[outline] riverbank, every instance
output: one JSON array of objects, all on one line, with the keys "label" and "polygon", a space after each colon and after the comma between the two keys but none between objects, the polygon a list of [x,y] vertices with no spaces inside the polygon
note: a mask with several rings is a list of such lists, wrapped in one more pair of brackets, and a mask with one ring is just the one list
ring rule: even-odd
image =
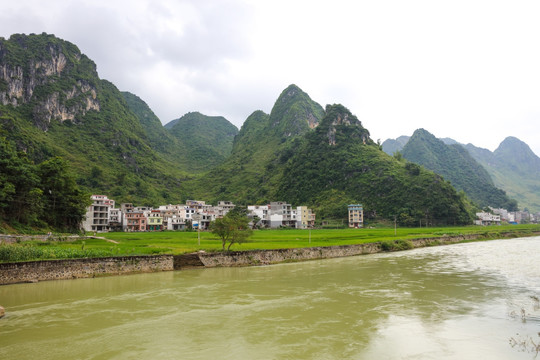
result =
[{"label": "riverbank", "polygon": [[[314,247],[283,249],[216,252],[201,252],[175,256],[175,270],[200,267],[232,267],[251,266],[270,265],[279,263],[343,257],[363,255],[392,251],[398,251],[430,246],[446,245],[469,241],[488,240],[484,235],[474,234],[469,235],[443,236],[436,238],[422,238],[406,240],[401,239],[370,243],[321,247]],[[515,233],[503,233],[497,238],[517,238]],[[539,231],[529,236],[540,235]]]},{"label": "riverbank", "polygon": [[[207,252],[201,251],[189,254],[173,255],[168,254],[164,255],[132,256],[37,261],[6,263],[0,263],[0,285],[28,282],[82,278],[162,271],[182,270],[192,268],[232,267],[270,265],[280,263],[373,254],[388,251],[395,251],[430,246],[446,245],[469,241],[488,240],[485,234],[468,234],[466,235],[442,236],[434,238],[400,239],[360,244],[317,247],[219,252]],[[539,231],[526,234],[512,232],[500,233],[496,238],[511,238],[540,235]]]},{"label": "riverbank", "polygon": [[4,263],[0,263],[0,285],[53,280],[61,280],[83,278],[89,278],[105,276],[164,271],[172,271],[174,267],[173,255],[159,255],[155,256],[140,256],[118,257],[73,259],[32,261],[26,262]]}]

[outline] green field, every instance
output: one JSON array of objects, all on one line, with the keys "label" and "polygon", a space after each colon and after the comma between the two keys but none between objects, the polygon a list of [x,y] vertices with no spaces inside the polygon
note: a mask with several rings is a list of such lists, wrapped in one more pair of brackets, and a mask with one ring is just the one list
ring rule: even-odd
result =
[{"label": "green field", "polygon": [[[200,245],[198,245],[198,232],[179,232],[166,231],[162,232],[126,233],[112,233],[100,234],[101,238],[90,238],[71,240],[62,239],[42,242],[37,240],[20,242],[12,245],[0,244],[0,262],[19,261],[25,261],[39,259],[51,259],[154,254],[180,254],[203,250],[208,251],[221,251],[221,241],[210,232],[200,232]],[[529,235],[533,232],[540,231],[540,225],[514,225],[510,226],[481,227],[477,226],[436,228],[398,228],[395,236],[393,228],[359,229],[330,229],[302,230],[256,230],[248,243],[232,245],[231,250],[241,250],[293,248],[359,244],[389,240],[422,238],[450,235],[481,234],[483,239],[492,239],[500,237],[504,233],[512,232],[516,237]]]}]

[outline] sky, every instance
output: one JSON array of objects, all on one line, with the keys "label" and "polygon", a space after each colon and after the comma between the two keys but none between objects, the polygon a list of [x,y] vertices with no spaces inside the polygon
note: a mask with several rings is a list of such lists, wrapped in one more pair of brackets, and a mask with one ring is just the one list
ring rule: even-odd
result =
[{"label": "sky", "polygon": [[375,141],[411,134],[418,128],[424,128],[438,137],[447,137],[494,151],[507,136],[514,136],[527,143],[540,156],[540,10],[540,1],[456,0],[449,1],[429,0],[326,1],[282,0],[195,0],[191,1],[141,0],[19,0],[0,2],[0,37],[8,38],[13,33],[49,33],[73,43],[97,64],[99,76],[112,82],[121,90],[132,92],[144,100],[164,124],[192,111],[214,116],[223,116],[239,127],[254,110],[270,112],[281,91],[295,83],[321,105],[341,103],[360,119]]}]

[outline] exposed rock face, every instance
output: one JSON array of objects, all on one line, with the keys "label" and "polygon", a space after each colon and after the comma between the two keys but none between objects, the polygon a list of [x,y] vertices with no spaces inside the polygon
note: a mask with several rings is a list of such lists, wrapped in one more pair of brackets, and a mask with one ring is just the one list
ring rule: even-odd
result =
[{"label": "exposed rock face", "polygon": [[1,305],[0,307],[0,318],[4,317],[5,315],[5,310]]},{"label": "exposed rock face", "polygon": [[356,116],[352,115],[347,109],[340,105],[327,105],[326,111],[331,121],[328,125],[327,136],[329,145],[336,145],[336,133],[338,132],[338,128],[342,126],[354,127],[357,131],[351,133],[348,136],[359,137],[361,141],[365,144],[369,139],[369,132],[362,127],[361,123]]},{"label": "exposed rock face", "polygon": [[19,39],[18,43],[8,47],[0,38],[0,104],[18,107],[28,103],[32,104],[32,111],[34,123],[43,130],[47,130],[52,120],[62,121],[69,120],[76,122],[77,118],[84,115],[91,110],[99,111],[100,107],[95,86],[86,80],[78,80],[70,87],[64,83],[60,84],[60,80],[81,61],[82,55],[78,52],[70,51],[68,56],[61,44],[48,43],[44,49],[40,49],[39,54],[30,59],[23,65],[10,61],[9,57],[21,56],[13,54],[22,49],[28,53],[36,53],[28,50],[28,45]]},{"label": "exposed rock face", "polygon": [[[81,81],[77,81],[77,85],[73,87],[70,91],[63,93],[56,92],[48,95],[46,99],[38,103],[34,108],[34,118],[37,126],[46,131],[51,120],[55,119],[62,122],[69,120],[76,122],[76,116],[83,116],[90,110],[100,111],[100,106],[97,97],[96,89],[92,87],[88,84]],[[67,100],[75,99],[79,100],[70,106],[66,106],[64,99]]]}]

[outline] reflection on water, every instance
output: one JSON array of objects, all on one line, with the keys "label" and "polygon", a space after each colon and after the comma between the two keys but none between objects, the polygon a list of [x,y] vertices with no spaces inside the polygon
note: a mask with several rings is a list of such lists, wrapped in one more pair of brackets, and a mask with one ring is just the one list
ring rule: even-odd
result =
[{"label": "reflection on water", "polygon": [[540,295],[540,237],[427,248],[398,253],[373,255],[262,267],[209,269],[103,278],[0,286],[0,304],[6,308],[7,316],[0,320],[0,359],[145,359],[149,358],[196,359],[446,359],[532,359],[535,353],[510,342],[531,339],[539,344],[540,310],[536,300]]}]

